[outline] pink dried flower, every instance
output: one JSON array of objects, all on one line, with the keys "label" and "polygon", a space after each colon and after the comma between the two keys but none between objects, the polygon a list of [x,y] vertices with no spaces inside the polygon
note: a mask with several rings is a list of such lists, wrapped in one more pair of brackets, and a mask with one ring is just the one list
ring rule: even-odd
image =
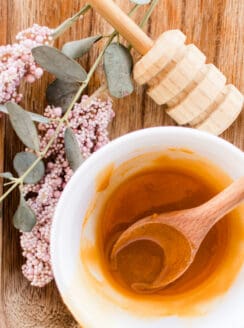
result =
[{"label": "pink dried flower", "polygon": [[[72,171],[65,157],[64,142],[63,138],[65,127],[64,125],[59,135],[47,154],[46,158],[47,164],[44,178],[37,185],[24,185],[24,192],[28,199],[28,203],[36,214],[37,218],[37,223],[31,233],[22,233],[21,238],[21,246],[23,250],[23,256],[27,259],[22,268],[24,276],[30,281],[33,286],[43,287],[53,279],[52,269],[50,259],[50,229],[56,205],[64,188],[72,175]],[[73,130],[79,143],[82,154],[86,158],[93,152],[104,145],[109,142],[107,128],[114,115],[111,101],[100,101],[95,99],[88,105],[83,105],[88,96],[83,96],[82,101],[76,104],[69,118],[69,125]],[[40,124],[38,126],[41,138],[41,148],[44,149],[56,129],[58,122],[54,121],[48,125]],[[61,108],[46,107],[45,116],[52,118],[57,118],[61,116]]]},{"label": "pink dried flower", "polygon": [[45,26],[39,26],[38,24],[34,24],[33,26],[27,29],[22,31],[17,34],[16,39],[19,43],[31,49],[36,46],[45,44],[47,45],[51,43],[52,39],[51,35],[52,31],[52,30]]},{"label": "pink dried flower", "polygon": [[0,46],[0,104],[3,104],[8,101],[20,102],[22,95],[18,93],[18,88],[23,77],[27,82],[32,83],[37,79],[39,79],[43,73],[43,69],[37,66],[31,53],[31,49],[42,44],[50,44],[52,40],[51,34],[52,30],[44,26],[44,27],[34,24],[32,27],[19,33],[16,37],[18,42],[11,45]]}]

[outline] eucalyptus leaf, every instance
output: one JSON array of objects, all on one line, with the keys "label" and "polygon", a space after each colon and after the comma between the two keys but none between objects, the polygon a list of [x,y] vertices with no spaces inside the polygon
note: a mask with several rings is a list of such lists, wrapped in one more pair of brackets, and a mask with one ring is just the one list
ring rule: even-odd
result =
[{"label": "eucalyptus leaf", "polygon": [[71,167],[73,171],[76,171],[79,166],[81,165],[84,160],[81,154],[80,148],[77,140],[76,137],[71,128],[67,127],[65,131],[64,138],[65,146],[65,150],[66,156]]},{"label": "eucalyptus leaf", "polygon": [[68,83],[59,79],[56,79],[49,85],[46,91],[46,98],[49,105],[53,105],[56,107],[61,107],[64,113],[67,110],[70,104],[77,92],[80,86],[78,82]]},{"label": "eucalyptus leaf", "polygon": [[3,105],[0,105],[0,112],[2,112],[6,114],[8,114],[7,108]]},{"label": "eucalyptus leaf", "polygon": [[0,173],[0,177],[5,178],[3,179],[13,180],[13,176],[11,172],[2,172],[4,173]]},{"label": "eucalyptus leaf", "polygon": [[15,103],[11,102],[9,102],[5,104],[9,114],[11,124],[16,133],[22,142],[28,147],[35,150],[35,151],[39,151],[39,139],[36,128],[31,118],[29,113],[21,108],[20,106]]},{"label": "eucalyptus leaf", "polygon": [[42,115],[31,112],[28,112],[31,117],[32,121],[36,121],[35,122],[47,124],[50,123],[50,119]]},{"label": "eucalyptus leaf", "polygon": [[94,43],[95,43],[101,39],[102,37],[102,35],[96,35],[98,36],[94,36],[66,43],[64,45],[62,49],[62,52],[71,58],[75,59],[80,57],[82,56],[90,50]]},{"label": "eucalyptus leaf", "polygon": [[28,205],[23,196],[22,194],[21,196],[19,205],[14,215],[13,221],[14,227],[23,232],[31,232],[36,223],[36,218],[35,214],[31,208]]},{"label": "eucalyptus leaf", "polygon": [[[34,154],[29,152],[20,152],[15,155],[13,163],[14,168],[20,177],[21,176],[22,176],[32,164],[36,161],[38,157]],[[24,178],[24,183],[33,184],[34,184],[40,181],[44,175],[45,171],[45,167],[43,162],[41,159],[35,166],[28,175]]]},{"label": "eucalyptus leaf", "polygon": [[[29,113],[30,117],[31,117],[32,121],[40,123],[48,124],[50,122],[49,118],[46,117],[39,114],[38,114],[31,112],[27,111],[25,112]],[[6,114],[10,114],[9,113],[6,107],[2,105],[0,105],[0,112],[2,112]],[[23,108],[22,110],[24,110]]]},{"label": "eucalyptus leaf", "polygon": [[134,89],[131,77],[131,75],[133,64],[133,60],[131,55],[128,49],[122,45],[117,43],[113,43],[105,50],[104,61],[104,67],[107,80],[108,88],[111,95],[117,98],[121,98],[126,96],[132,93]]},{"label": "eucalyptus leaf", "polygon": [[81,82],[87,79],[87,74],[86,72],[78,62],[67,56],[57,49],[53,47],[47,46],[39,46],[32,49],[32,53],[36,62],[42,67],[49,72],[53,74],[58,78],[66,82]]},{"label": "eucalyptus leaf", "polygon": [[150,0],[129,0],[132,2],[136,4],[143,5],[148,4],[152,1]]}]

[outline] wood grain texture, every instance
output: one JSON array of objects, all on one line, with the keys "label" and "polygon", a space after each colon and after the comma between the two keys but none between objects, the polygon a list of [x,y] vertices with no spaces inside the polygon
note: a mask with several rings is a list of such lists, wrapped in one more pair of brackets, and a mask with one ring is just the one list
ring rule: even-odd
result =
[{"label": "wood grain texture", "polygon": [[[0,30],[0,37],[1,43],[6,43],[7,39],[7,7],[5,6],[1,6],[0,4],[0,16],[2,19],[3,25],[1,29]],[[5,122],[4,118],[1,118],[0,121],[0,170],[3,171],[4,155],[4,128]],[[0,251],[2,255],[2,237],[3,229],[2,210],[2,206],[0,203]],[[3,301],[2,297],[0,296],[0,322],[3,322],[3,326],[4,324],[5,326],[4,321],[5,316],[3,310],[3,305],[2,301]],[[1,274],[3,266],[2,265],[2,257],[0,254],[0,295],[1,295],[2,287],[3,287],[2,283]],[[0,190],[0,194],[2,191],[2,185],[1,183]]]},{"label": "wood grain texture", "polygon": [[[244,0],[161,0],[145,30],[154,39],[164,31],[168,29],[179,28],[188,36],[187,43],[192,42],[202,50],[208,57],[208,62],[212,62],[223,71],[228,78],[228,83],[233,83],[244,93]],[[78,327],[62,303],[54,283],[43,289],[31,288],[26,280],[22,277],[21,270],[22,259],[20,250],[18,232],[11,226],[11,221],[18,199],[15,193],[4,203],[1,241],[3,246],[1,258],[2,268],[0,272],[1,278],[0,328],[47,328]],[[1,44],[13,42],[16,34],[19,30],[26,28],[35,22],[39,24],[55,27],[66,18],[77,12],[85,2],[80,0],[55,0],[51,1],[39,0],[0,0],[1,27],[0,32]],[[166,116],[165,112],[148,97],[143,87],[136,87],[136,92],[126,99],[114,101],[114,108],[116,112],[116,117],[111,125],[111,139],[131,131],[147,127],[173,124],[172,120]],[[90,11],[85,18],[79,22],[67,32],[58,43],[59,47],[63,42],[98,33],[107,33],[113,29],[97,14]],[[1,158],[0,167],[4,163],[5,170],[12,170],[12,159],[15,153],[22,147],[11,128],[8,121],[1,120],[0,140]],[[25,97],[23,102],[26,108],[40,113],[43,111],[45,100],[44,90],[51,79],[46,73],[43,79],[30,86],[23,86]],[[224,133],[223,137],[244,150],[244,112],[228,131]],[[86,92],[91,93],[98,87],[103,79],[102,66],[100,65]],[[82,59],[82,64],[88,69],[94,61],[99,51],[99,44],[91,52]],[[128,11],[131,5],[127,0],[116,0],[124,10]],[[138,23],[142,17],[145,10],[141,8],[134,18]]]}]

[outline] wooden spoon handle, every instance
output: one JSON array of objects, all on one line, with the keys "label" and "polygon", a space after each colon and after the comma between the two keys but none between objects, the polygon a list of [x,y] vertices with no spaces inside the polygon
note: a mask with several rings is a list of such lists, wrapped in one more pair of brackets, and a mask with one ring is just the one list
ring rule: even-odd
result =
[{"label": "wooden spoon handle", "polygon": [[243,177],[233,182],[230,186],[229,186],[221,192],[204,204],[194,208],[181,211],[176,214],[172,212],[166,215],[161,215],[157,218],[162,222],[167,223],[174,226],[186,236],[191,242],[193,248],[193,252],[196,253],[199,247],[203,240],[206,236],[210,229],[221,219],[228,213],[244,200],[244,177]]},{"label": "wooden spoon handle", "polygon": [[209,201],[203,205],[197,208],[198,214],[196,212],[195,214],[202,223],[194,222],[199,226],[206,227],[207,231],[218,221],[243,201],[244,201],[244,177],[243,177],[233,182],[233,183],[228,187]]},{"label": "wooden spoon handle", "polygon": [[89,0],[90,5],[95,8],[97,12],[109,22],[128,42],[142,55],[146,54],[153,46],[154,42],[146,35],[136,23],[132,20],[115,4],[113,0]]}]

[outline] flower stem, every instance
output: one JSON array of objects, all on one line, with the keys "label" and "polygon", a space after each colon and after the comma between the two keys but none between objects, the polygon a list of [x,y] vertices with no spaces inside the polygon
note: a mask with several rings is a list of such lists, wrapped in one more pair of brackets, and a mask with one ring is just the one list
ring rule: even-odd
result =
[{"label": "flower stem", "polygon": [[[149,17],[150,18],[153,11],[159,0],[153,0],[151,3],[150,7],[149,8],[143,18],[139,25],[142,29],[148,21]],[[128,48],[129,52],[132,49],[132,45],[130,43],[127,48]]]},{"label": "flower stem", "polygon": [[145,15],[139,25],[142,29],[148,21],[148,20],[151,16],[152,12],[153,12],[155,7],[157,4],[159,0],[153,0],[151,3],[151,4]]},{"label": "flower stem", "polygon": [[62,23],[55,29],[51,35],[55,41],[56,37],[57,38],[69,28],[71,27],[73,23],[74,23],[78,20],[80,16],[85,14],[85,13],[91,9],[91,6],[89,5],[85,5],[82,9],[73,16],[69,18]]},{"label": "flower stem", "polygon": [[110,36],[102,50],[96,60],[89,73],[88,72],[87,80],[90,80],[97,67],[103,56],[107,48],[111,43],[116,35],[117,35],[117,31],[114,31]]},{"label": "flower stem", "polygon": [[20,183],[18,179],[4,194],[0,197],[0,203],[15,189]]},{"label": "flower stem", "polygon": [[142,5],[138,4],[135,4],[137,5],[134,5],[130,12],[129,11],[128,16],[131,16],[135,11],[136,13],[136,10]]},{"label": "flower stem", "polygon": [[13,180],[3,184],[4,187],[10,185],[11,185],[15,183],[16,179]]}]

